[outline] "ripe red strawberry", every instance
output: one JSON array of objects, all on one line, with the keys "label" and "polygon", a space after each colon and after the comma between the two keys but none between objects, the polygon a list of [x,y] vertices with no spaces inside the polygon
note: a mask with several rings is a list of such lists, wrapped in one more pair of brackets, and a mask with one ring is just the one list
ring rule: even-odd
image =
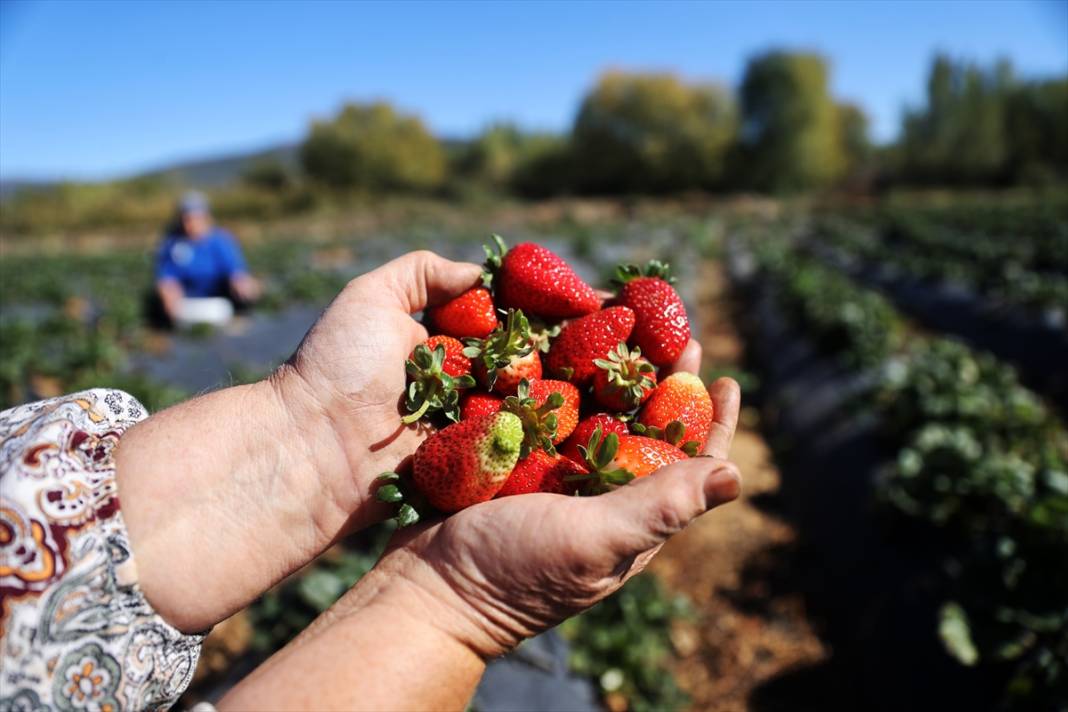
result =
[{"label": "ripe red strawberry", "polygon": [[483,385],[495,392],[505,395],[514,394],[520,380],[540,378],[542,374],[541,358],[533,347],[529,323],[521,310],[509,310],[506,321],[483,340],[471,339],[467,341],[468,346],[464,350],[464,354],[473,359],[473,372]]},{"label": "ripe red strawberry", "polygon": [[461,407],[460,416],[461,420],[466,420],[471,418],[495,413],[499,411],[503,404],[503,398],[493,394],[478,392],[470,392],[461,400]]},{"label": "ripe red strawberry", "polygon": [[406,393],[405,407],[410,413],[401,420],[407,425],[430,413],[441,412],[452,421],[459,419],[459,391],[475,385],[474,377],[470,376],[471,363],[464,353],[464,348],[458,340],[447,336],[435,336],[416,346],[404,366],[410,381]]},{"label": "ripe red strawberry", "polygon": [[585,467],[559,455],[550,454],[541,449],[535,449],[525,458],[519,460],[505,484],[497,494],[498,497],[539,492],[545,492],[559,494],[572,494],[584,486],[581,481],[566,481],[568,477],[583,475],[588,472]]},{"label": "ripe red strawberry", "polygon": [[490,291],[482,286],[471,289],[442,305],[428,310],[427,315],[431,323],[440,333],[457,338],[484,338],[498,326],[497,314]]},{"label": "ripe red strawberry", "polygon": [[[705,386],[699,377],[690,373],[680,372],[671,375],[660,383],[638,415],[638,424],[655,436],[661,437],[681,447],[688,447],[692,455],[704,447],[710,432],[714,415],[713,404]],[[673,421],[677,421],[682,425],[672,427]],[[688,445],[691,441],[696,445]]]},{"label": "ripe red strawberry", "polygon": [[598,367],[593,379],[593,393],[598,402],[603,406],[614,411],[629,411],[635,409],[651,395],[656,385],[656,374],[653,365],[641,355],[640,349],[629,350],[624,342],[620,342],[615,349],[610,351],[606,359],[595,359],[594,364]]},{"label": "ripe red strawberry", "polygon": [[586,447],[595,431],[600,428],[604,434],[613,433],[620,435],[630,434],[627,425],[616,416],[608,413],[598,413],[589,416],[578,423],[571,435],[559,449],[561,454],[580,464],[585,464],[585,458],[579,450],[579,445]]},{"label": "ripe red strawberry", "polygon": [[[464,345],[457,339],[443,334],[430,337],[422,343],[432,353],[439,344],[445,348],[445,359],[442,366],[442,371],[455,378],[471,373],[471,361],[464,354]],[[414,359],[415,354],[414,350],[408,359]]]},{"label": "ripe red strawberry", "polygon": [[602,302],[593,288],[580,278],[562,258],[542,246],[532,243],[522,243],[507,251],[501,237],[493,235],[498,252],[494,253],[487,247],[487,270],[494,273],[492,279],[498,304],[502,307],[521,309],[531,314],[551,319],[559,319],[577,317],[596,311]]},{"label": "ripe red strawberry", "polygon": [[546,366],[549,373],[556,377],[562,377],[579,386],[585,386],[593,377],[598,369],[595,360],[604,358],[621,341],[627,341],[634,326],[634,314],[628,307],[616,306],[592,313],[568,323],[554,341],[546,358]]},{"label": "ripe red strawberry", "polygon": [[529,395],[539,406],[547,402],[553,393],[560,393],[563,403],[554,410],[557,419],[556,434],[551,440],[554,445],[563,442],[574,430],[577,424],[580,404],[580,395],[578,389],[569,382],[549,379],[532,379],[529,386]]},{"label": "ripe red strawberry", "polygon": [[671,284],[672,280],[668,265],[652,260],[644,273],[636,265],[619,266],[615,281],[623,285],[615,302],[631,308],[634,312],[636,320],[631,340],[653,364],[659,367],[669,366],[677,360],[689,341],[691,333],[690,326],[683,302]]},{"label": "ripe red strawberry", "polygon": [[444,512],[454,512],[477,503],[491,499],[507,480],[518,460],[523,434],[521,421],[514,414],[502,412],[466,420],[447,427],[426,439],[415,452],[412,475],[414,483],[433,506]]},{"label": "ripe red strawberry", "polygon": [[619,435],[612,433],[605,435],[597,429],[587,445],[582,450],[591,474],[592,492],[599,491],[627,483],[632,479],[646,476],[665,466],[687,458],[686,454],[670,444],[663,441],[638,435]]}]

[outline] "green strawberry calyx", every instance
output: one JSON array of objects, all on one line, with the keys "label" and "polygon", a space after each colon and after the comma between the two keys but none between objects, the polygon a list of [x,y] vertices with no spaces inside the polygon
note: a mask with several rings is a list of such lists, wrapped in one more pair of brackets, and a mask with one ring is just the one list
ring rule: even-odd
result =
[{"label": "green strawberry calyx", "polygon": [[504,321],[484,339],[465,339],[464,356],[473,359],[479,359],[485,368],[488,388],[492,388],[497,376],[497,371],[508,366],[513,358],[521,358],[530,354],[534,349],[529,321],[521,310],[509,309]]},{"label": "green strawberry calyx", "polygon": [[673,420],[663,429],[653,426],[646,425],[636,422],[632,424],[632,430],[637,434],[665,441],[681,450],[690,457],[695,457],[699,450],[699,442],[692,440],[682,443],[686,428],[681,421]]},{"label": "green strawberry calyx", "polygon": [[429,413],[442,412],[450,421],[459,422],[459,391],[476,385],[474,378],[466,374],[460,377],[452,377],[443,370],[446,354],[444,345],[438,344],[432,352],[424,343],[415,347],[412,357],[405,362],[406,372],[410,380],[406,394],[405,407],[410,413],[402,418],[402,422],[407,425],[415,422]]},{"label": "green strawberry calyx", "polygon": [[399,528],[409,526],[418,522],[422,516],[415,506],[408,501],[412,499],[411,491],[398,473],[394,472],[384,472],[376,479],[377,487],[375,491],[375,498],[381,502],[398,505],[396,513],[393,518]]},{"label": "green strawberry calyx", "polygon": [[589,492],[595,494],[607,491],[630,482],[636,476],[631,472],[623,468],[615,468],[609,469],[618,451],[619,445],[619,436],[615,433],[609,433],[605,436],[601,427],[597,427],[592,434],[586,446],[579,446],[579,450],[586,462],[590,473],[565,477],[565,481],[591,481]]},{"label": "green strawberry calyx", "polygon": [[633,264],[619,264],[611,281],[616,285],[620,286],[639,278],[646,277],[658,278],[670,284],[674,284],[676,280],[671,271],[670,264],[659,260],[651,260],[643,267]]},{"label": "green strawberry calyx", "polygon": [[532,319],[530,326],[531,339],[534,349],[541,353],[547,353],[550,348],[552,340],[558,336],[562,328],[560,324],[549,325],[542,321],[537,319]]},{"label": "green strawberry calyx", "polygon": [[486,255],[486,260],[483,265],[483,270],[481,274],[482,286],[492,290],[495,278],[499,271],[504,257],[508,250],[506,244],[501,236],[497,234],[492,234],[490,239],[494,242],[493,247],[487,245],[483,245],[483,249]]},{"label": "green strawberry calyx", "polygon": [[551,393],[543,404],[539,405],[529,394],[530,385],[528,379],[522,379],[518,385],[516,394],[505,398],[502,410],[517,415],[522,423],[524,435],[520,450],[520,459],[527,457],[532,450],[540,448],[551,454],[557,453],[552,441],[557,435],[558,417],[554,411],[563,405],[564,399],[560,393],[556,392]]},{"label": "green strawberry calyx", "polygon": [[626,343],[621,341],[616,347],[607,354],[607,358],[594,360],[594,365],[606,371],[609,385],[618,391],[629,408],[636,408],[641,402],[646,391],[654,387],[655,383],[649,375],[655,372],[654,366],[641,356],[640,348],[636,347],[632,350],[627,347]]}]

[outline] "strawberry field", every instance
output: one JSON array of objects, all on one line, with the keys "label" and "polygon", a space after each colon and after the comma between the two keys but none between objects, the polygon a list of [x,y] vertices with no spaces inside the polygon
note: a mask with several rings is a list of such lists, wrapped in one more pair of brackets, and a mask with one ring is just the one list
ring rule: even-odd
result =
[{"label": "strawberry field", "polygon": [[[245,243],[251,265],[268,285],[263,307],[225,330],[162,334],[144,325],[141,302],[150,285],[151,243],[132,241],[104,254],[13,243],[0,263],[0,400],[3,406],[94,385],[124,387],[155,410],[206,389],[259,378],[290,353],[321,308],[348,279],[410,249],[429,248],[456,259],[483,260],[481,245],[494,230],[514,244],[534,241],[561,256],[589,283],[606,287],[618,263],[670,262],[696,338],[705,346],[704,379],[726,373],[742,381],[745,410],[739,444],[768,443],[767,484],[709,517],[664,550],[661,562],[606,602],[562,626],[557,635],[500,663],[536,668],[589,703],[617,710],[795,707],[837,709],[965,708],[1064,709],[1068,686],[1068,353],[1068,202],[961,198],[937,203],[901,200],[861,206],[791,206],[774,203],[533,206],[477,215],[444,213],[326,226],[294,226],[292,233],[257,232]],[[187,701],[212,697],[292,637],[372,566],[393,524],[340,544],[214,632]],[[547,673],[538,656],[567,640],[569,670]],[[492,666],[474,708],[496,709],[492,678],[504,669]],[[642,371],[629,352],[609,357],[615,369]],[[751,516],[746,527],[731,528],[733,506]],[[462,404],[431,403],[421,391],[408,409]]]}]

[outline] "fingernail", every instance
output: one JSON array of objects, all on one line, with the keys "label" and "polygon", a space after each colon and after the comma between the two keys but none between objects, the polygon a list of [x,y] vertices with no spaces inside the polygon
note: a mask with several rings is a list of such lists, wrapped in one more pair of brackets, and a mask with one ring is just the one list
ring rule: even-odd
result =
[{"label": "fingernail", "polygon": [[710,507],[736,499],[740,495],[741,485],[740,477],[734,468],[719,466],[706,480],[704,489],[707,505]]}]

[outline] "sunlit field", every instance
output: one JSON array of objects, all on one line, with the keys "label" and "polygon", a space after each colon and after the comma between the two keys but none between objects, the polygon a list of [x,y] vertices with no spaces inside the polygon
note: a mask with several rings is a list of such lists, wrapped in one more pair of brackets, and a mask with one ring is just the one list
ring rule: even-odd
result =
[{"label": "sunlit field", "polygon": [[[763,469],[739,507],[737,524],[763,532],[740,547],[723,542],[723,521],[694,528],[669,546],[653,569],[614,598],[561,628],[571,645],[571,669],[613,709],[651,710],[755,699],[777,704],[796,695],[843,707],[878,690],[883,699],[904,702],[921,689],[950,701],[998,698],[1012,704],[1052,699],[1064,681],[1068,580],[1060,563],[1068,553],[1068,435],[1064,429],[1068,250],[1068,202],[1019,193],[1007,196],[943,194],[829,204],[761,199],[714,201],[566,201],[459,208],[430,203],[289,222],[281,228],[244,224],[250,266],[267,284],[261,307],[224,328],[162,333],[145,325],[142,306],[150,285],[152,241],[129,229],[102,252],[94,239],[8,240],[2,267],[0,381],[5,406],[100,384],[127,388],[154,411],[205,390],[260,378],[288,356],[324,305],[351,278],[411,249],[430,248],[457,259],[479,260],[490,231],[550,246],[593,282],[604,283],[617,263],[661,258],[674,264],[696,334],[706,347],[705,378],[727,373],[742,381],[746,406],[740,457]],[[188,700],[212,696],[304,627],[371,567],[390,530],[385,526],[339,545],[212,634]],[[681,575],[687,561],[719,555],[733,575],[711,582]],[[707,672],[727,670],[736,682],[728,693]],[[857,682],[829,692],[823,685],[828,676]],[[760,648],[759,664],[740,666],[740,655]]]}]

